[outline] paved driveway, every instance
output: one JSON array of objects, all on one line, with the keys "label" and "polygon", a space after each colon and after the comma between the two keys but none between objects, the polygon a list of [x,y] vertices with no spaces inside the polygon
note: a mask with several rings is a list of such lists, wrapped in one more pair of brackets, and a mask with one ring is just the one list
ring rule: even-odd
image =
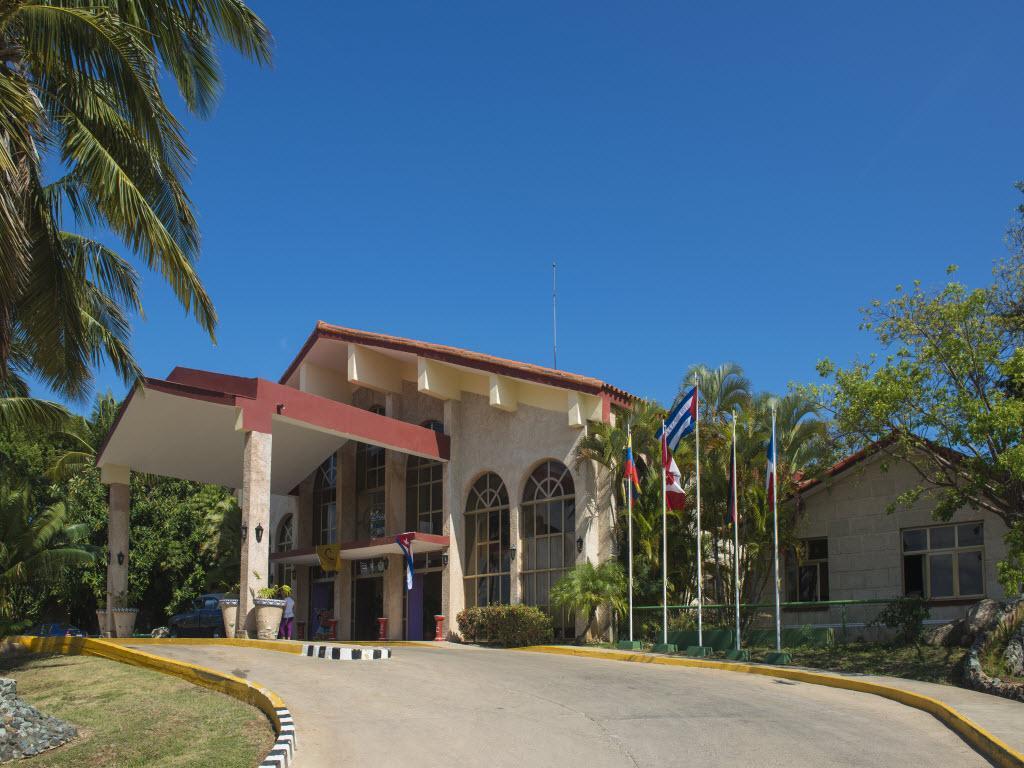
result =
[{"label": "paved driveway", "polygon": [[456,766],[502,768],[677,766],[778,766],[788,768],[833,766],[956,767],[988,764],[931,716],[875,696],[752,675],[520,652],[466,648],[396,647],[391,660],[380,662],[328,662],[279,653],[231,647],[149,645],[142,650],[227,671],[268,686],[283,697],[295,716],[300,745],[296,756],[298,768],[365,766]]}]

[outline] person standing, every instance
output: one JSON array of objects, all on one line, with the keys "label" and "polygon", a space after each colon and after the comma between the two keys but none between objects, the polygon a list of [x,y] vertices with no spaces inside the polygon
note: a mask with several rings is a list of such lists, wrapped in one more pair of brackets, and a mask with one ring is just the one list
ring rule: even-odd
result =
[{"label": "person standing", "polygon": [[279,638],[291,640],[293,635],[294,615],[294,608],[295,604],[294,600],[289,593],[284,600],[285,603],[281,623],[279,629]]}]

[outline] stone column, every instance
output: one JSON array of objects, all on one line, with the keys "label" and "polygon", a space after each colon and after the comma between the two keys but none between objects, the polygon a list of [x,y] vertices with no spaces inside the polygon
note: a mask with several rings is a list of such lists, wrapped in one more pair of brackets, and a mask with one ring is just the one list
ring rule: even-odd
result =
[{"label": "stone column", "polygon": [[444,525],[443,532],[449,537],[448,564],[442,574],[442,611],[445,616],[445,637],[450,638],[457,630],[457,615],[465,608],[465,593],[463,579],[462,553],[464,549],[464,518],[461,488],[462,482],[459,462],[457,458],[457,451],[461,409],[459,401],[449,400],[444,402],[444,419],[445,431],[452,441],[449,461],[445,463],[443,473]]},{"label": "stone column", "polygon": [[335,579],[335,598],[338,640],[351,640],[352,608],[352,562],[348,560],[343,560],[339,571]]},{"label": "stone column", "polygon": [[[249,430],[245,435],[243,454],[243,481],[241,499],[243,542],[241,541],[239,607],[236,637],[256,637],[254,595],[267,586],[269,573],[271,457],[272,439],[271,434]],[[261,541],[257,542],[255,532],[256,526],[262,526],[263,536]]]},{"label": "stone column", "polygon": [[[115,627],[112,609],[122,599],[128,588],[130,497],[130,467],[118,465],[105,465],[101,470],[101,481],[108,486],[108,545],[109,561],[107,569],[106,614],[108,631],[104,636],[116,636]],[[136,607],[124,605],[119,607]]]}]

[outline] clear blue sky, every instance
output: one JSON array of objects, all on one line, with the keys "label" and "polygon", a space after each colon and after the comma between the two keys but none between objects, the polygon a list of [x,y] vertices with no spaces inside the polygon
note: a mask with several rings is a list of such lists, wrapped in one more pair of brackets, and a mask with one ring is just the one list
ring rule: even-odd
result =
[{"label": "clear blue sky", "polygon": [[[559,263],[559,366],[668,402],[690,363],[738,360],[761,390],[814,379],[814,362],[826,355],[843,363],[872,349],[871,337],[857,331],[857,308],[916,278],[939,285],[949,262],[961,265],[961,279],[976,285],[986,280],[1020,196],[1011,185],[1020,178],[1024,100],[1020,98],[1024,9],[1012,2],[790,3],[286,3],[252,2],[276,35],[276,65],[265,71],[228,56],[224,98],[212,120],[187,122],[197,162],[191,189],[204,231],[200,271],[221,315],[217,347],[181,312],[157,277],[145,277],[146,319],[136,323],[135,351],[147,374],[162,377],[176,364],[277,379],[318,320],[434,341],[541,364],[551,362],[551,260]],[[97,387],[125,391],[110,371],[103,371]]]}]

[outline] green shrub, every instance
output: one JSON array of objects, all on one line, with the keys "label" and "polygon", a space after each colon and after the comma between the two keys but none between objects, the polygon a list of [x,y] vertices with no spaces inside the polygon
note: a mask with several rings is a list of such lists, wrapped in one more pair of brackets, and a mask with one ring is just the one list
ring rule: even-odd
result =
[{"label": "green shrub", "polygon": [[919,645],[923,634],[924,623],[929,617],[929,611],[926,601],[919,597],[901,597],[887,605],[868,625],[869,627],[882,625],[897,632],[896,641],[909,645]]},{"label": "green shrub", "polygon": [[533,606],[519,605],[490,605],[465,609],[458,614],[457,621],[460,633],[466,642],[498,645],[504,647],[517,647],[551,642],[553,638],[553,628],[551,618],[541,610]]}]

